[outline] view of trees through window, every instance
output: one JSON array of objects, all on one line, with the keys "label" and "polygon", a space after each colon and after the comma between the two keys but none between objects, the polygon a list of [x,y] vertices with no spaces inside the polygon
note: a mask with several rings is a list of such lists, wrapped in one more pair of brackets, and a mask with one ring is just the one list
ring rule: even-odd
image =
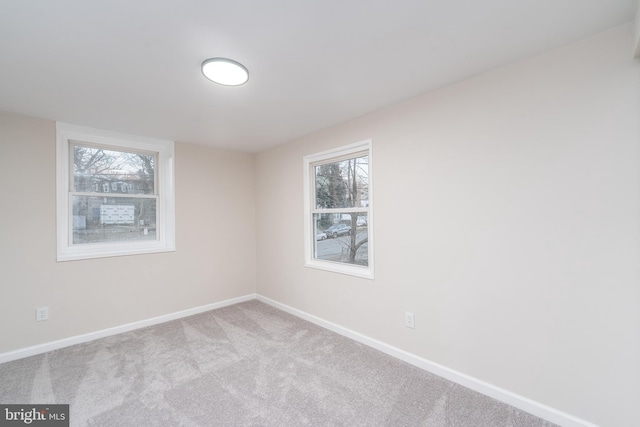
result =
[{"label": "view of trees through window", "polygon": [[315,252],[314,257],[317,259],[368,266],[368,220],[369,198],[369,171],[368,154],[358,156],[334,162],[315,165],[314,170],[315,209],[313,211],[313,220],[315,232]]},{"label": "view of trees through window", "polygon": [[118,151],[75,143],[71,145],[73,161],[71,197],[73,210],[73,244],[140,240],[156,240],[156,205],[155,176],[156,154],[151,153]]}]

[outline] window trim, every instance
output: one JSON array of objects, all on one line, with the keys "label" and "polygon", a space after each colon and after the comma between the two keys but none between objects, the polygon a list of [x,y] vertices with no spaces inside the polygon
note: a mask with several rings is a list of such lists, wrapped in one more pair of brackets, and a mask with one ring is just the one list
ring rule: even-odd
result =
[{"label": "window trim", "polygon": [[[174,171],[174,142],[170,141],[124,134],[60,122],[56,122],[56,200],[57,222],[57,261],[66,261],[141,254],[175,251],[175,194]],[[156,221],[157,239],[152,241],[138,241],[72,244],[73,214],[71,202],[71,166],[70,146],[74,143],[103,146],[124,151],[140,151],[157,153],[157,217]]]},{"label": "window trim", "polygon": [[[304,238],[305,266],[309,267],[359,277],[374,280],[374,232],[373,171],[373,160],[372,139],[363,141],[305,156],[303,160],[304,206]],[[369,191],[368,196],[369,204],[367,208],[368,238],[368,266],[365,266],[315,259],[314,252],[315,239],[312,219],[315,208],[315,192],[313,174],[313,167],[318,163],[325,163],[354,157],[354,154],[368,152],[368,185]],[[362,208],[354,208],[359,211]]]}]

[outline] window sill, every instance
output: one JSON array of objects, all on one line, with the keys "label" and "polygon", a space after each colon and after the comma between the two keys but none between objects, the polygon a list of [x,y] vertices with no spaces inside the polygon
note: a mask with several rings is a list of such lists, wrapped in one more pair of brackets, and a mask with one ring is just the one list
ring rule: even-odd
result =
[{"label": "window sill", "polygon": [[142,244],[125,244],[89,245],[83,245],[80,247],[70,247],[63,249],[59,249],[57,259],[58,262],[70,261],[88,259],[112,257],[154,253],[171,252],[176,251],[175,246],[169,246],[159,242],[150,242]]},{"label": "window sill", "polygon": [[371,280],[374,280],[374,274],[372,268],[370,267],[347,264],[337,262],[325,261],[307,260],[305,263],[305,267],[313,268],[338,273],[358,277]]}]

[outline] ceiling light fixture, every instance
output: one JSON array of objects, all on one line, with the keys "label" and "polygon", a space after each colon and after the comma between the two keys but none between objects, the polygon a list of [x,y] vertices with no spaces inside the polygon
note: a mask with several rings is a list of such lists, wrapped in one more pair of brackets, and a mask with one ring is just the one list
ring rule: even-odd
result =
[{"label": "ceiling light fixture", "polygon": [[204,61],[201,66],[203,75],[208,79],[219,84],[229,86],[236,86],[241,85],[247,82],[249,77],[249,73],[246,67],[239,63],[230,59],[224,58],[211,58]]}]

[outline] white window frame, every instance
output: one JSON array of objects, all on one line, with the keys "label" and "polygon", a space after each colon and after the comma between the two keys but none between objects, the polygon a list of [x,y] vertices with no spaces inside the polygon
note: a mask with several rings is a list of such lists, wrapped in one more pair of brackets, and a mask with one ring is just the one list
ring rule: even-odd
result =
[{"label": "white window frame", "polygon": [[[370,139],[303,157],[304,207],[304,230],[305,266],[309,267],[374,280],[374,223],[373,214],[374,210],[373,193],[373,163],[372,142]],[[361,211],[367,213],[368,233],[368,266],[357,265],[318,259],[314,258],[316,240],[313,223],[313,215],[321,210],[316,209],[315,198],[315,182],[314,168],[317,164],[328,163],[348,158],[366,151],[368,155],[368,198],[369,202],[367,207],[349,208],[350,211]]]},{"label": "white window frame", "polygon": [[[174,141],[169,141],[123,134],[64,123],[56,122],[56,176],[57,198],[57,261],[65,261],[142,254],[175,251],[175,206],[174,161]],[[151,152],[157,154],[156,175],[157,210],[156,223],[156,240],[73,244],[73,217],[71,191],[71,166],[70,146],[73,142],[103,146],[117,150]],[[113,193],[109,193],[111,198]]]}]

